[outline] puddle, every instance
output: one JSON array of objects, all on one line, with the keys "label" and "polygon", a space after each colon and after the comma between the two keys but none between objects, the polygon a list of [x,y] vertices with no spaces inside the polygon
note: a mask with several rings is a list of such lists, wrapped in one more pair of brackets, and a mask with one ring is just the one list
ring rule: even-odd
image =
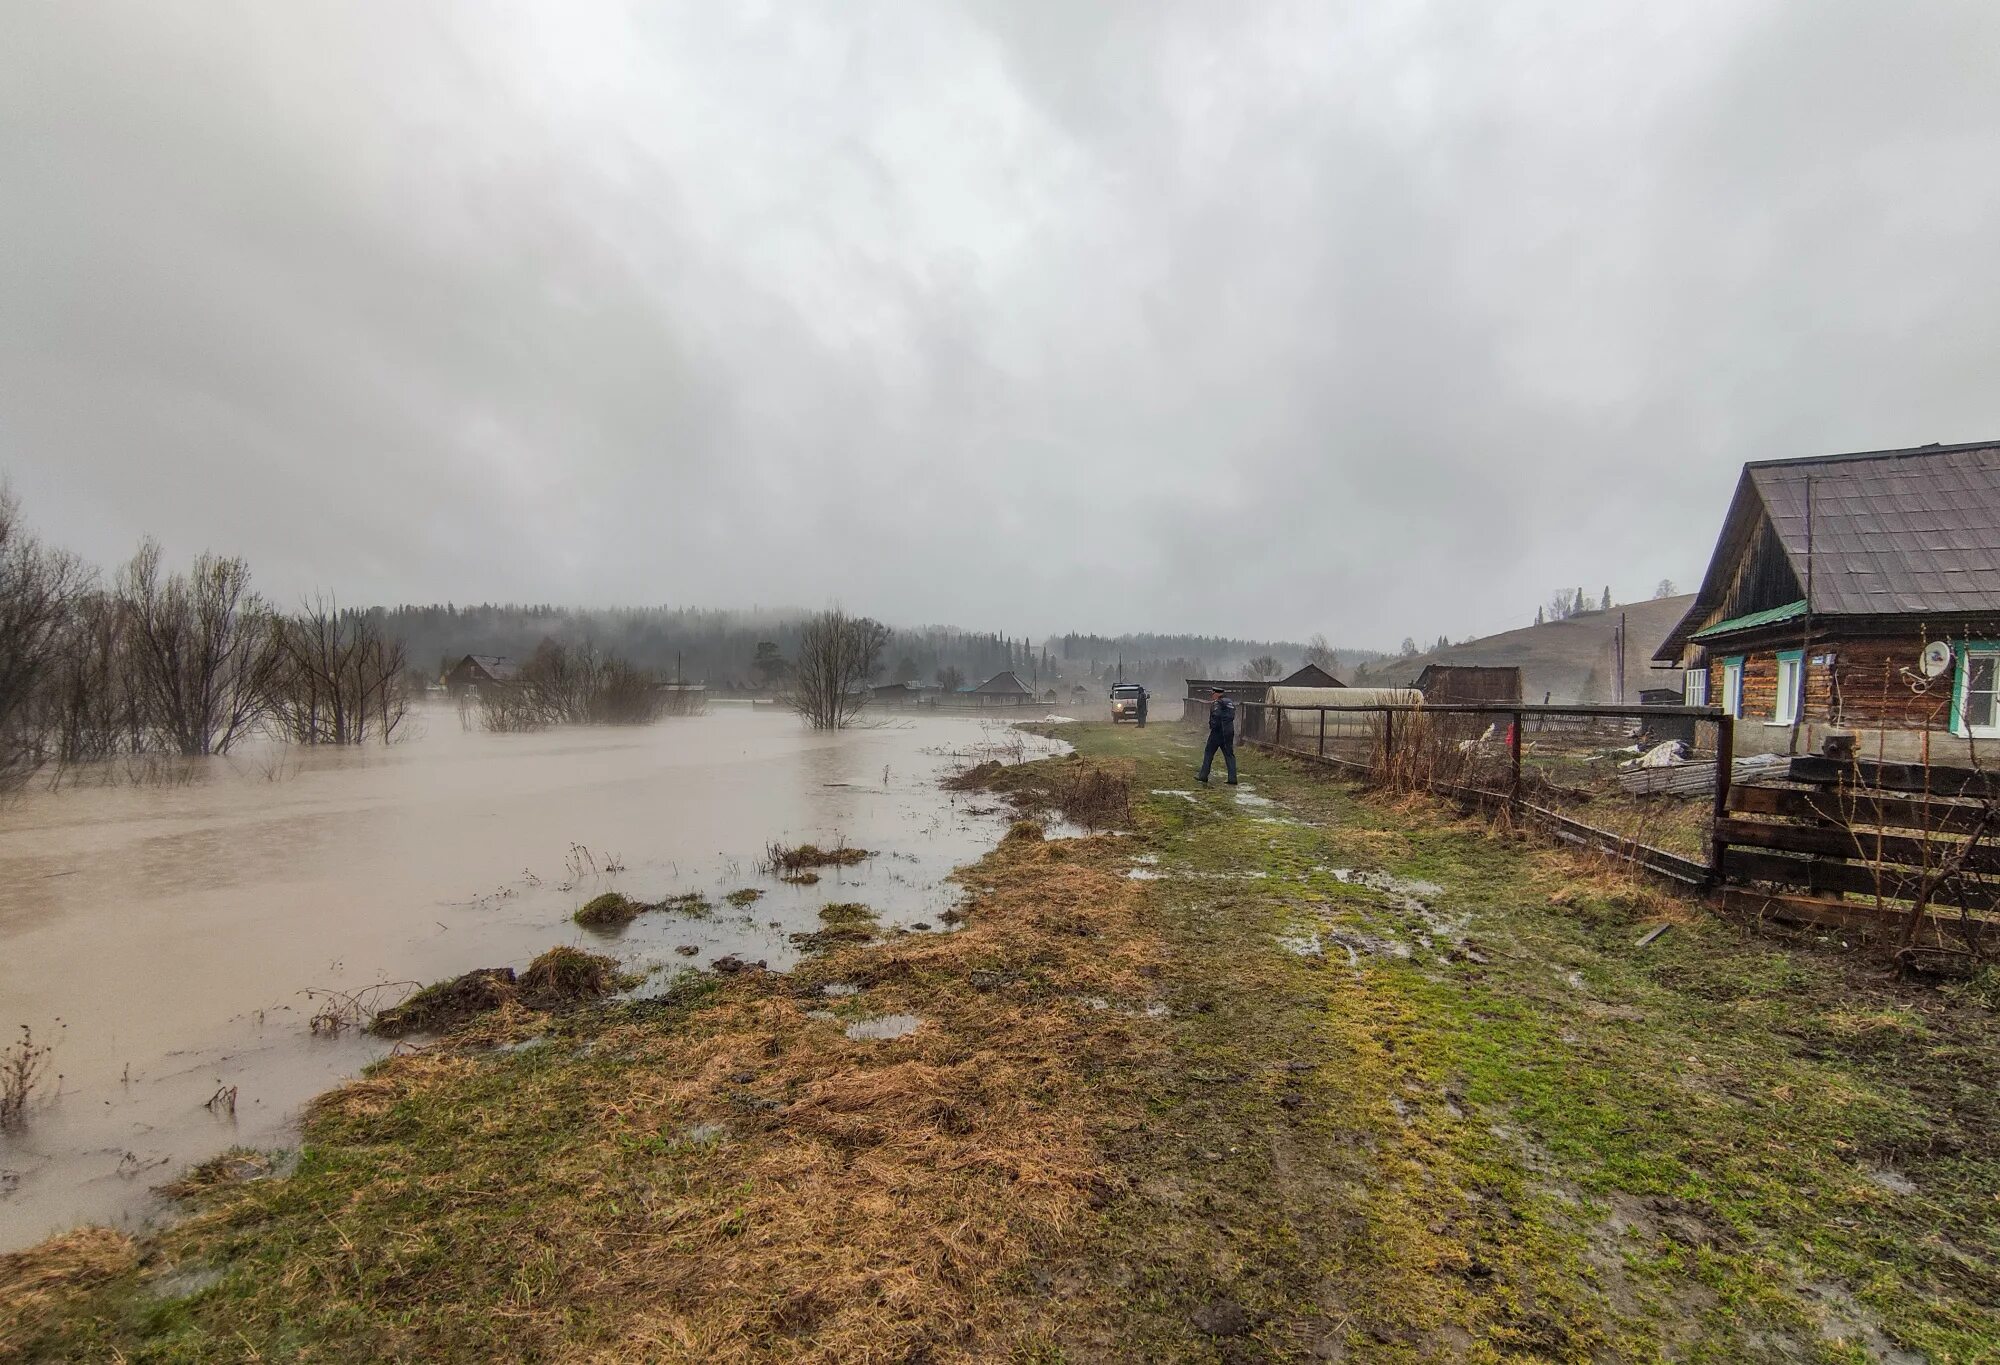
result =
[{"label": "puddle", "polygon": [[853,1022],[847,1025],[845,1032],[849,1039],[857,1041],[880,1041],[901,1038],[915,1031],[923,1022],[919,1017],[905,1014],[879,1016]]},{"label": "puddle", "polygon": [[1899,1196],[1913,1196],[1919,1193],[1919,1187],[1907,1177],[1892,1169],[1879,1167],[1864,1168],[1863,1174],[1872,1182],[1884,1190]]},{"label": "puddle", "polygon": [[1236,805],[1247,807],[1270,807],[1276,804],[1273,800],[1256,794],[1253,789],[1247,786],[1240,786],[1234,797]]},{"label": "puddle", "polygon": [[1128,870],[1125,875],[1127,879],[1138,881],[1157,880],[1163,875],[1154,869],[1143,867],[1135,867]]},{"label": "puddle", "polygon": [[[331,1038],[310,1035],[307,988],[346,993],[525,962],[555,944],[577,945],[652,972],[641,993],[664,992],[681,972],[733,957],[785,971],[799,959],[789,935],[817,928],[820,907],[836,900],[868,903],[885,932],[944,922],[965,893],[945,877],[995,844],[1009,823],[1004,813],[977,814],[937,786],[938,777],[1005,747],[1008,759],[1062,752],[1067,746],[972,717],[914,717],[894,725],[816,735],[791,716],[718,701],[708,714],[641,727],[575,727],[515,736],[465,730],[451,707],[419,706],[396,745],[305,750],[257,746],[195,765],[186,786],[91,785],[19,793],[0,812],[0,996],[9,1029],[22,1022],[56,1045],[50,1069],[63,1073],[61,1092],[34,1105],[26,1130],[0,1135],[0,1254],[80,1223],[140,1226],[165,1208],[146,1188],[232,1146],[291,1147],[300,1106],[386,1053],[390,1044],[350,1030]],[[789,886],[757,871],[767,842],[832,844],[841,840],[877,853],[856,867],[823,869],[815,886]],[[584,931],[569,918],[581,904],[608,890],[648,903],[697,892],[713,907],[706,915],[648,910],[613,932]],[[203,1108],[213,1094],[236,1087],[234,1114]],[[761,889],[752,915],[727,897]],[[267,778],[274,754],[283,756],[281,780]]]},{"label": "puddle", "polygon": [[861,988],[857,985],[850,983],[826,983],[821,988],[821,994],[828,998],[842,998],[855,996],[859,993]]}]

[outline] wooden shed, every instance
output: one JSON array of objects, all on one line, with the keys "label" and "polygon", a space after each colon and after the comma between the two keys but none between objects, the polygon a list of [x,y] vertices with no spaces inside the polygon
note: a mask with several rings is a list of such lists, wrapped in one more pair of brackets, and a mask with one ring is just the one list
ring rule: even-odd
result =
[{"label": "wooden shed", "polygon": [[1511,704],[1521,702],[1523,694],[1521,670],[1518,666],[1496,666],[1431,664],[1424,668],[1414,684],[1426,702],[1437,704]]}]

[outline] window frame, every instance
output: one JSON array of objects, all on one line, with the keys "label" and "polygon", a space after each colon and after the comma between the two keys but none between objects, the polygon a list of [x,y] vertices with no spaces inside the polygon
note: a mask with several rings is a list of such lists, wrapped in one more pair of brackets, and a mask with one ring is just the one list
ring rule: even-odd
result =
[{"label": "window frame", "polygon": [[1725,656],[1721,661],[1722,668],[1721,679],[1723,694],[1721,706],[1725,714],[1734,719],[1742,719],[1743,678],[1746,656]]},{"label": "window frame", "polygon": [[1974,727],[1969,724],[1965,712],[1965,704],[1969,693],[1970,663],[1974,657],[1993,657],[1996,661],[1996,682],[2000,682],[2000,640],[1979,640],[1954,643],[1954,663],[1949,722],[1951,734],[1962,738],[1977,739],[2000,739],[2000,725]]},{"label": "window frame", "polygon": [[1693,707],[1704,707],[1708,705],[1708,693],[1709,671],[1705,665],[1699,668],[1689,668],[1684,670],[1683,691],[1683,704]]},{"label": "window frame", "polygon": [[[1776,681],[1773,718],[1768,723],[1774,726],[1790,727],[1800,723],[1804,702],[1806,668],[1803,648],[1777,651],[1775,655]],[[1786,667],[1792,665],[1792,682],[1788,697],[1785,683]]]}]

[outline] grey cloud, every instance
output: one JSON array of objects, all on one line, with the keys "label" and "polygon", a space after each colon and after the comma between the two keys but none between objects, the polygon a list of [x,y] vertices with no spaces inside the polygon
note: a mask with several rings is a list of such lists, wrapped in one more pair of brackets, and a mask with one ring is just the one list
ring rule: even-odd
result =
[{"label": "grey cloud", "polygon": [[2000,13],[1985,4],[1601,7],[879,5],[728,11],[721,7],[194,5],[16,6],[0,67],[0,466],[47,534],[107,563],[150,530],[176,551],[240,549],[277,596],[329,586],[347,598],[846,603],[892,619],[1040,630],[1179,628],[1373,642],[1518,625],[1557,584],[1643,595],[1660,576],[1694,577],[1742,459],[2000,434],[1988,373],[2000,339],[1991,243],[2000,224]]}]

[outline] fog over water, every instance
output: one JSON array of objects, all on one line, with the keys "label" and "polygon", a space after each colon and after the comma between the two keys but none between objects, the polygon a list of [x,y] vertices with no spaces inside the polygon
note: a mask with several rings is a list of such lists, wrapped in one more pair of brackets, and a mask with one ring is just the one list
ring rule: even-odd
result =
[{"label": "fog over water", "polygon": [[[939,789],[938,777],[1015,740],[1013,731],[971,718],[905,718],[835,733],[811,733],[792,715],[721,704],[708,715],[634,728],[571,728],[516,736],[464,730],[450,707],[422,707],[405,743],[349,749],[261,748],[196,763],[190,783],[33,788],[0,807],[0,1021],[56,1043],[52,1082],[23,1133],[0,1135],[0,1252],[80,1221],[126,1220],[157,1211],[151,1188],[230,1145],[287,1146],[299,1105],[388,1049],[381,1039],[310,1037],[305,990],[436,979],[484,966],[517,966],[559,942],[613,954],[648,978],[642,993],[730,952],[783,970],[798,958],[788,935],[819,928],[818,910],[831,900],[868,903],[889,930],[924,924],[939,933],[959,890],[943,878],[997,841],[1004,817]],[[809,887],[787,886],[756,870],[767,841],[832,843],[842,838],[877,855]],[[612,888],[648,902],[695,890],[715,903],[707,917],[648,911],[620,933],[587,932],[569,919],[581,902]],[[239,1090],[234,1117],[202,1107],[223,1085]],[[766,894],[742,909],[722,897],[744,886]],[[1028,754],[1060,747],[1021,736]]]},{"label": "fog over water", "polygon": [[930,2],[818,6],[230,3],[13,5],[0,55],[0,462],[38,526],[99,564],[122,561],[139,536],[245,554],[275,599],[328,588],[345,600],[847,605],[900,625],[939,621],[1014,632],[1177,630],[1379,647],[1522,626],[1558,586],[1631,599],[1698,574],[1740,461],[2000,435],[1990,360],[2000,352],[2000,8],[1985,0],[1657,5]]}]

